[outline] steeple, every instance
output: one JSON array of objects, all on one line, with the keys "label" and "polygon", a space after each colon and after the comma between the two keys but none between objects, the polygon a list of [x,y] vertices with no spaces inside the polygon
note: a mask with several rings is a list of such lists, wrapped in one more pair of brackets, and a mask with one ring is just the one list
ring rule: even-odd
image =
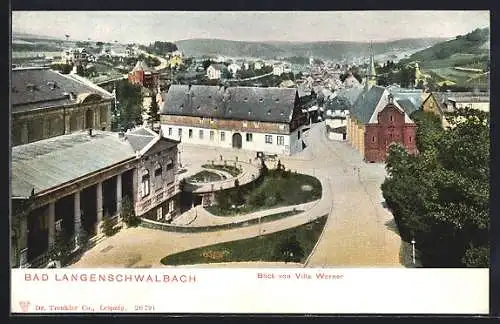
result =
[{"label": "steeple", "polygon": [[376,85],[377,81],[377,77],[375,68],[374,55],[373,49],[372,42],[370,42],[370,57],[367,76],[367,83],[369,87]]}]

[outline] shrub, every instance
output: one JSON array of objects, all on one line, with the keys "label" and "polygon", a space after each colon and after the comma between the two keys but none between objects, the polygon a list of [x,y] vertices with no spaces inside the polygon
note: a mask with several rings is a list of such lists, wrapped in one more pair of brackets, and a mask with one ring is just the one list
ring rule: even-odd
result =
[{"label": "shrub", "polygon": [[103,231],[106,236],[111,236],[115,234],[114,226],[113,225],[109,217],[105,216],[103,219],[101,226],[101,227]]},{"label": "shrub", "polygon": [[121,215],[123,219],[123,220],[127,225],[129,227],[134,227],[138,226],[140,222],[140,218],[136,216],[134,207],[131,200],[128,196],[126,196],[122,199],[121,206]]}]

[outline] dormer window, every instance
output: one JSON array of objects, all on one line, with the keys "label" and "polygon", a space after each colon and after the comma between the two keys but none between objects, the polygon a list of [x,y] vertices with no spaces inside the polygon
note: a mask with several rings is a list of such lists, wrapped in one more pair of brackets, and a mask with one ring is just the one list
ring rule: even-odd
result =
[{"label": "dormer window", "polygon": [[271,110],[268,110],[267,113],[268,116],[272,115],[271,114]]},{"label": "dormer window", "polygon": [[197,106],[197,110],[200,110],[200,107],[202,106]]},{"label": "dormer window", "polygon": [[180,106],[180,110],[183,110],[183,106],[184,107],[182,103]]},{"label": "dormer window", "polygon": [[276,97],[275,102],[279,102],[279,98],[277,98]]},{"label": "dormer window", "polygon": [[252,113],[250,109],[248,112],[248,115],[252,115],[250,114]]},{"label": "dormer window", "polygon": [[248,97],[246,97],[243,99],[246,103],[248,101]]},{"label": "dormer window", "polygon": [[260,102],[262,103],[264,100],[263,98],[260,98],[259,101]]}]

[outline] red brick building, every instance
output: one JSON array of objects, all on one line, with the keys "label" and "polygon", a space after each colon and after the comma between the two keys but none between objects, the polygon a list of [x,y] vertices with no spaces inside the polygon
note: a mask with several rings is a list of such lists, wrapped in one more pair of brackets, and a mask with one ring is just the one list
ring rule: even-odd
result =
[{"label": "red brick building", "polygon": [[359,151],[363,155],[365,162],[383,162],[386,158],[389,146],[393,143],[399,143],[403,145],[408,152],[412,154],[417,152],[415,140],[416,125],[409,116],[416,108],[409,99],[404,99],[394,100],[393,96],[384,87],[374,86],[369,89],[366,88],[355,103],[348,118],[347,133],[348,142]]},{"label": "red brick building", "polygon": [[155,89],[158,87],[159,79],[159,73],[152,69],[148,67],[144,61],[138,61],[136,65],[132,71],[128,75],[128,81],[134,84],[138,84],[144,87],[151,89]]}]

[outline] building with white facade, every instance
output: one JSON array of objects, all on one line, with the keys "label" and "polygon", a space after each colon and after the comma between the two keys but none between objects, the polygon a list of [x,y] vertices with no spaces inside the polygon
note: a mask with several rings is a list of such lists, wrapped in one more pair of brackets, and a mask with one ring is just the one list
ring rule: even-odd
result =
[{"label": "building with white facade", "polygon": [[273,65],[273,75],[279,76],[285,73],[285,66],[282,64],[275,64],[277,65]]},{"label": "building with white facade", "polygon": [[285,88],[233,87],[192,85],[172,85],[161,103],[161,126],[163,136],[186,143],[206,145],[217,147],[232,148],[275,154],[289,155],[303,150],[302,129],[307,122],[307,117],[302,111],[298,99],[297,90]]},{"label": "building with white facade", "polygon": [[222,70],[223,72],[226,68],[227,69],[225,65],[221,64],[211,64],[207,69],[207,77],[212,80],[221,79],[222,75]]}]

